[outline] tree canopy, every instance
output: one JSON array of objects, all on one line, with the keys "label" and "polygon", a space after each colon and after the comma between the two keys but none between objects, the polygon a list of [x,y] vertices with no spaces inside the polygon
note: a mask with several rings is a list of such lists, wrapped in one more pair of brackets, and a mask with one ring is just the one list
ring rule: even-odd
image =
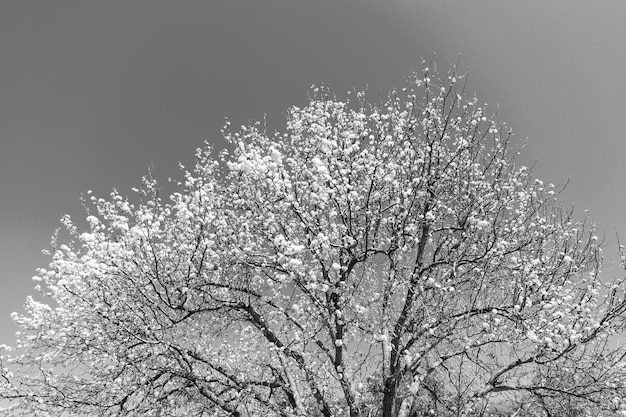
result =
[{"label": "tree canopy", "polygon": [[534,178],[531,170],[515,162],[519,152],[509,129],[473,97],[464,97],[465,79],[454,70],[441,77],[433,67],[407,78],[406,87],[372,103],[364,92],[353,92],[345,102],[337,99],[325,88],[314,88],[307,106],[288,109],[286,131],[269,134],[261,123],[222,130],[229,149],[217,153],[208,144],[197,152],[195,169],[186,172],[169,199],[163,196],[155,179],[147,175],[134,201],[113,190],[109,198],[86,198],[88,230],[82,231],[66,215],[62,232],[54,236],[50,267],[37,270],[39,295],[27,299],[24,313],[13,316],[20,329],[18,346],[3,348],[0,397],[10,401],[12,415],[65,416],[471,416],[520,416],[626,415],[625,350],[618,346],[626,308],[624,280],[605,281],[601,276],[601,243],[590,219],[578,219],[558,199],[558,188]]}]

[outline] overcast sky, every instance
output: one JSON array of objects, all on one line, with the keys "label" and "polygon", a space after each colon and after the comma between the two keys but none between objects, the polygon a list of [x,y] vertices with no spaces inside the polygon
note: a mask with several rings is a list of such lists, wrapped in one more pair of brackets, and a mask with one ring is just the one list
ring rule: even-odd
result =
[{"label": "overcast sky", "polygon": [[[626,0],[455,0],[302,0],[110,0],[106,1],[62,0],[2,0],[0,10],[0,343],[13,343],[15,329],[8,314],[19,309],[32,288],[35,269],[50,262],[40,251],[46,248],[62,214],[85,218],[79,196],[91,188],[97,196],[106,196],[114,186],[127,195],[153,163],[158,178],[179,177],[178,162],[191,165],[195,149],[206,140],[223,147],[219,132],[226,116],[236,125],[266,117],[271,129],[283,129],[285,111],[290,105],[305,105],[309,86],[325,82],[341,97],[353,87],[379,92],[402,86],[404,77],[420,67],[420,56],[430,60],[435,52],[442,71],[461,54],[460,68],[470,70],[469,89],[494,108],[520,138],[529,137],[523,164],[537,163],[536,176],[559,185],[572,180],[563,198],[565,204],[574,204],[579,217],[588,208],[612,245],[618,229],[626,239],[625,195],[626,117]],[[614,257],[614,245],[605,249],[607,257]]]}]

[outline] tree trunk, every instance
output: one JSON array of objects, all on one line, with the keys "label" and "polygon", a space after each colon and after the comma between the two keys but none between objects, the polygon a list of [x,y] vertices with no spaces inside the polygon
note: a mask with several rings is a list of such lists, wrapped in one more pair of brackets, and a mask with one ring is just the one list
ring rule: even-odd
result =
[{"label": "tree trunk", "polygon": [[395,407],[395,403],[397,391],[397,383],[396,378],[393,374],[385,380],[384,388],[383,403],[383,412],[382,417],[394,417]]}]

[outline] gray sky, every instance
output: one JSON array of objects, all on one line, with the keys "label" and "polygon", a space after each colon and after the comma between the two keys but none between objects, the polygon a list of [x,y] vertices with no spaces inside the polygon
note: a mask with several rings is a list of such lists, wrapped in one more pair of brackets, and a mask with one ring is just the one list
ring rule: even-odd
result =
[{"label": "gray sky", "polygon": [[[579,216],[587,208],[613,244],[616,229],[626,238],[624,175],[626,148],[626,45],[626,2],[622,0],[454,0],[131,0],[89,1],[8,0],[0,2],[0,343],[13,343],[15,330],[8,314],[19,309],[32,288],[35,268],[50,263],[40,252],[49,246],[50,237],[65,212],[80,220],[85,216],[78,197],[89,189],[104,197],[115,186],[127,195],[153,162],[159,179],[178,176],[177,162],[192,164],[194,151],[206,139],[222,147],[219,131],[226,116],[236,125],[266,117],[271,129],[284,127],[284,112],[290,105],[305,105],[310,84],[325,82],[341,97],[353,87],[378,93],[403,85],[403,78],[420,67],[420,57],[431,58],[435,52],[442,71],[461,54],[461,68],[470,70],[469,90],[493,107],[519,137],[530,138],[522,162],[538,161],[537,177],[562,185],[570,175],[572,180],[563,198],[566,203],[574,203]],[[606,248],[606,257],[614,257],[614,245]]]}]

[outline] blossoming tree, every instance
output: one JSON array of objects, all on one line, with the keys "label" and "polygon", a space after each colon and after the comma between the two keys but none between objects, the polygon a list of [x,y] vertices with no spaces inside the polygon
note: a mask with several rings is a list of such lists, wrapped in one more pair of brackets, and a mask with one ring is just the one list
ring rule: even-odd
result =
[{"label": "blossoming tree", "polygon": [[38,270],[40,296],[26,300],[25,313],[13,316],[20,329],[18,346],[3,349],[0,396],[9,402],[13,415],[68,416],[476,416],[501,415],[538,416],[599,410],[619,415],[625,393],[624,352],[616,343],[626,310],[623,280],[607,283],[600,280],[601,247],[589,220],[577,221],[558,202],[554,186],[534,179],[529,169],[516,165],[509,132],[474,99],[463,99],[463,79],[453,70],[445,78],[426,68],[383,103],[371,104],[361,92],[347,102],[338,101],[324,89],[316,89],[307,107],[289,109],[286,133],[267,134],[259,124],[223,132],[231,147],[214,157],[209,146],[197,151],[196,169],[185,173],[176,193],[164,201],[153,178],[145,178],[136,203],[114,192],[108,200],[89,196],[88,231],[80,231],[67,216],[63,221],[68,238],[54,237],[50,268]]}]

